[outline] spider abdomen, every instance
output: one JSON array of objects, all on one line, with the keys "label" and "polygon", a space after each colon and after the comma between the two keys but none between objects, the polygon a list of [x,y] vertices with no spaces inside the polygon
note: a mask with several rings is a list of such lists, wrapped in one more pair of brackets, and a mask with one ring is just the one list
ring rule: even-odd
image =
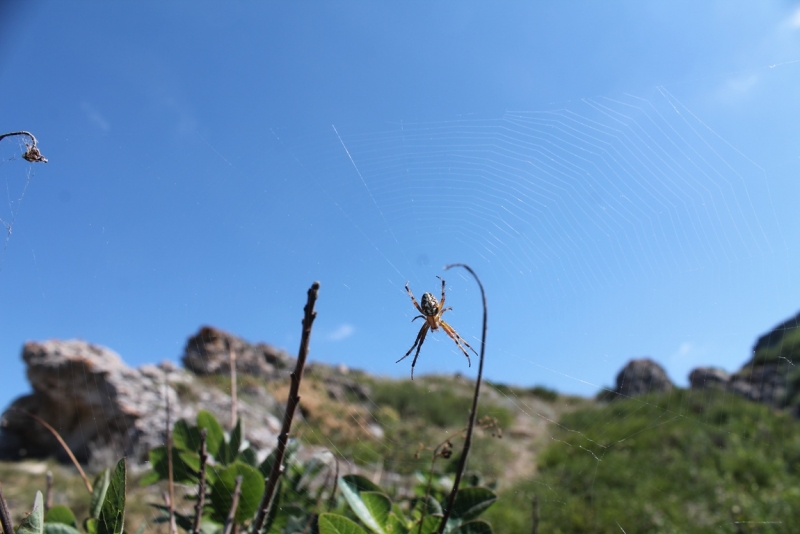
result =
[{"label": "spider abdomen", "polygon": [[422,295],[421,304],[421,309],[424,315],[429,316],[434,316],[438,314],[439,310],[439,304],[436,298],[430,293],[427,292]]}]

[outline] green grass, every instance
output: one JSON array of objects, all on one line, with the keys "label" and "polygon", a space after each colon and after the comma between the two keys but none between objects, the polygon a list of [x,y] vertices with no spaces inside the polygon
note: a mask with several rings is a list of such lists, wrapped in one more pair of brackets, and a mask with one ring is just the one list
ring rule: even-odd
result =
[{"label": "green grass", "polygon": [[792,532],[800,522],[800,423],[785,413],[718,391],[681,391],[614,402],[601,408],[579,410],[561,418],[565,430],[556,431],[553,443],[540,455],[538,475],[501,493],[500,499],[485,517],[505,532],[530,532],[532,501],[534,493],[540,498],[541,532],[666,532]]}]

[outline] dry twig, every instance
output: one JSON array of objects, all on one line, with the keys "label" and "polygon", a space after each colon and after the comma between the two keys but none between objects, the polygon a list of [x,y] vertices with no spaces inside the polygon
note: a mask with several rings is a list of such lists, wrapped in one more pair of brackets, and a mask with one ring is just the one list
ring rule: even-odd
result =
[{"label": "dry twig", "polygon": [[0,488],[0,525],[2,525],[3,530],[4,534],[14,534],[13,526],[11,522],[10,516],[7,504],[4,498],[1,487]]},{"label": "dry twig", "polygon": [[169,530],[170,534],[177,534],[177,527],[175,519],[174,506],[174,484],[173,469],[172,452],[171,419],[170,415],[169,388],[168,383],[165,379],[166,418],[166,441],[168,468],[168,485],[169,497],[168,501],[169,515]]},{"label": "dry twig", "polygon": [[198,490],[197,500],[195,506],[195,515],[192,528],[192,534],[199,534],[201,516],[203,511],[206,488],[206,467],[208,456],[206,446],[207,429],[203,428],[200,433],[200,450],[199,454],[200,458]]},{"label": "dry twig", "polygon": [[242,475],[237,476],[234,491],[232,497],[232,502],[230,510],[224,526],[223,534],[230,534],[235,523],[234,522],[236,510],[238,506],[238,502],[240,497],[242,481],[243,479]]},{"label": "dry twig", "polygon": [[0,141],[6,137],[15,136],[28,136],[31,140],[31,144],[26,144],[27,149],[22,157],[26,160],[32,163],[37,162],[47,163],[48,161],[41,153],[36,145],[37,145],[37,141],[34,135],[26,131],[19,131],[15,132],[11,132],[3,134],[0,134]]},{"label": "dry twig", "polygon": [[299,389],[308,352],[309,343],[313,322],[316,316],[314,306],[317,299],[320,286],[319,282],[314,282],[308,292],[307,304],[304,308],[304,318],[302,322],[302,336],[295,370],[291,374],[291,384],[281,432],[278,438],[275,457],[270,474],[266,482],[256,518],[251,529],[252,534],[259,534],[262,528],[271,504],[277,486],[278,480],[283,470],[283,463],[294,414],[300,400]]},{"label": "dry twig", "polygon": [[54,435],[54,436],[62,446],[78,471],[90,495],[93,491],[92,486],[87,477],[73,453],[69,447],[60,435],[58,431],[37,415],[19,408],[10,408],[10,410],[15,410],[32,418],[41,424]]}]

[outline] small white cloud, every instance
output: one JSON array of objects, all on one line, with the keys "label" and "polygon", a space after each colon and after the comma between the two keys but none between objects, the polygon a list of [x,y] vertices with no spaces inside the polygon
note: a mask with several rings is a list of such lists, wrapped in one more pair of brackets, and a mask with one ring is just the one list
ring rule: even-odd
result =
[{"label": "small white cloud", "polygon": [[334,341],[340,341],[354,335],[355,329],[352,325],[348,324],[343,324],[338,327],[331,333],[327,336],[329,340]]},{"label": "small white cloud", "polygon": [[83,110],[90,122],[96,126],[103,131],[106,132],[110,129],[110,125],[108,121],[92,106],[86,102],[81,102],[81,109]]}]

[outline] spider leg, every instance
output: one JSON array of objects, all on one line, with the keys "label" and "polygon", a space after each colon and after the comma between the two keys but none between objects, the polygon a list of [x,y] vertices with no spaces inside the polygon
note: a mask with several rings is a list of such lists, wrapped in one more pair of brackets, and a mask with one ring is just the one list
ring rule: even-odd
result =
[{"label": "spider leg", "polygon": [[415,321],[417,319],[421,318],[425,319],[426,317],[423,315],[419,315],[415,317],[414,317],[411,322]]},{"label": "spider leg", "polygon": [[469,355],[462,345],[462,343],[471,350],[477,355],[477,352],[454,330],[452,326],[445,322],[440,320],[440,325],[447,335],[453,339],[457,345],[465,355],[468,359],[468,363],[471,367],[471,360]]},{"label": "spider leg", "polygon": [[441,315],[446,311],[454,309],[451,307],[446,307],[448,308],[443,308],[440,313],[439,316],[441,319]]},{"label": "spider leg", "polygon": [[441,309],[444,311],[445,295],[445,280],[438,276],[436,277],[441,280],[442,284],[442,287],[441,300],[439,304]]},{"label": "spider leg", "polygon": [[414,305],[419,312],[424,314],[424,313],[414,296],[409,287],[409,283],[405,284],[405,288],[411,299]]},{"label": "spider leg", "polygon": [[403,357],[395,362],[398,363],[410,355],[416,346],[416,352],[414,358],[412,362],[411,374],[411,378],[413,381],[413,375],[414,367],[418,358],[422,345],[429,329],[429,324],[426,322],[420,330],[414,343],[407,353]]}]

